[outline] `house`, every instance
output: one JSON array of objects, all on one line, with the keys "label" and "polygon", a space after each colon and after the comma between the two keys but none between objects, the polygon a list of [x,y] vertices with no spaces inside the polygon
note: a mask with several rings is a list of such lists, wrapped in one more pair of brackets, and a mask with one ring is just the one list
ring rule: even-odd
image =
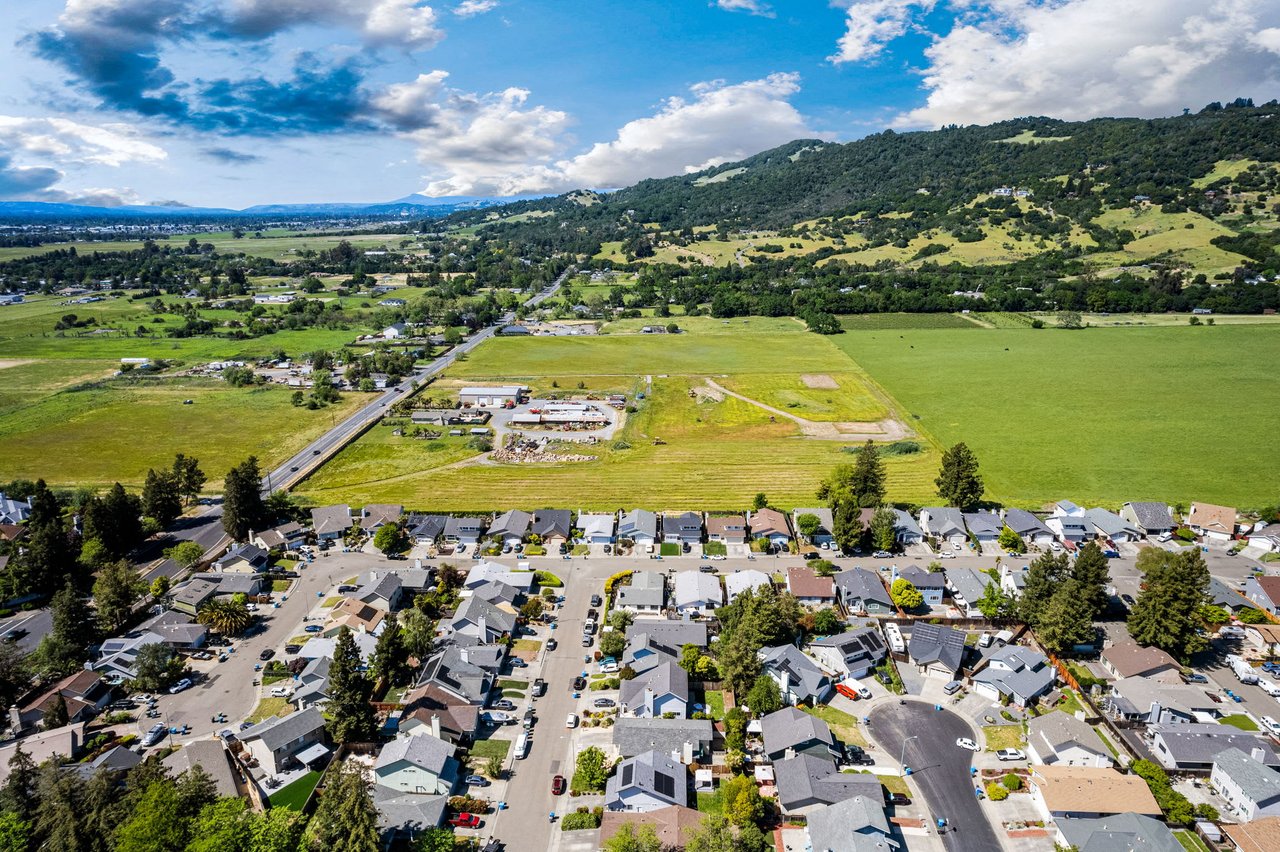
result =
[{"label": "house", "polygon": [[264,550],[293,550],[302,544],[305,538],[305,530],[301,525],[295,522],[289,522],[249,537],[251,543]]},{"label": "house", "polygon": [[839,754],[835,741],[826,722],[794,707],[786,707],[762,717],[761,724],[765,756],[775,762],[792,755],[801,754],[809,755],[831,763]]},{"label": "house", "polygon": [[562,545],[567,544],[572,534],[573,529],[571,513],[567,510],[547,509],[534,511],[531,527],[531,533],[540,537],[543,544],[553,553]]},{"label": "house", "polygon": [[1055,670],[1044,655],[1028,647],[1016,645],[1006,645],[985,658],[986,665],[973,676],[974,690],[994,701],[1007,701],[1019,707],[1026,707],[1051,690],[1055,680]]},{"label": "house", "polygon": [[196,650],[204,646],[207,636],[207,627],[197,623],[188,615],[170,609],[139,625],[137,629],[122,636],[108,639],[101,643],[99,660],[93,664],[93,669],[109,677],[116,676],[129,680],[137,677],[136,660],[142,648],[152,644],[163,644],[175,650]]},{"label": "house", "polygon": [[1272,615],[1280,615],[1280,576],[1253,576],[1248,579],[1245,586],[1245,595],[1254,605]]},{"label": "house", "polygon": [[1210,773],[1217,757],[1227,750],[1235,749],[1272,768],[1280,767],[1280,756],[1275,752],[1270,739],[1256,732],[1246,732],[1230,726],[1212,723],[1152,724],[1147,730],[1151,743],[1151,751],[1166,769],[1185,772]]},{"label": "house", "polygon": [[832,673],[838,678],[861,678],[870,674],[887,656],[888,650],[880,632],[875,627],[861,627],[836,635],[814,640],[808,646],[809,652],[824,670]]},{"label": "house", "polygon": [[460,403],[463,407],[472,406],[484,407],[489,406],[502,406],[508,403],[518,403],[525,389],[520,386],[478,386],[462,388],[459,392]]},{"label": "house", "polygon": [[1027,725],[1027,753],[1032,764],[1098,767],[1112,767],[1113,761],[1110,753],[1092,726],[1070,714],[1058,710],[1029,718]]},{"label": "house", "polygon": [[[311,660],[323,657],[333,658],[335,652],[336,644],[336,637],[328,637],[320,635],[307,640],[299,651],[298,656],[305,660]],[[367,633],[361,634],[351,634],[362,661],[367,664],[371,658],[375,649],[377,640],[373,635]]]},{"label": "house", "polygon": [[404,597],[403,583],[396,572],[381,572],[375,571],[363,576],[361,585],[351,594],[351,598],[388,613],[398,609]]},{"label": "house", "polygon": [[501,608],[513,610],[521,595],[519,590],[500,581],[489,581],[471,591],[471,596],[478,598]]},{"label": "house", "polygon": [[1057,841],[1065,848],[1073,848],[1089,852],[1184,852],[1184,848],[1166,824],[1151,817],[1133,813],[1122,813],[1117,815],[1094,819],[1071,819],[1057,821]]},{"label": "house", "polygon": [[1180,683],[1166,683],[1152,678],[1132,677],[1113,682],[1111,691],[1104,700],[1104,707],[1114,719],[1151,724],[1162,723],[1184,723],[1212,720],[1219,715],[1214,704],[1205,694],[1203,690]]},{"label": "house", "polygon": [[325,720],[317,708],[312,707],[281,717],[273,716],[239,733],[238,738],[250,754],[269,775],[277,775],[295,764],[308,765],[328,755],[329,750],[325,745]]},{"label": "house", "polygon": [[840,572],[834,579],[835,592],[840,601],[849,612],[870,615],[887,615],[895,613],[896,609],[884,585],[876,573],[859,567],[853,567]]},{"label": "house", "polygon": [[829,852],[871,852],[879,849],[887,852],[901,848],[901,844],[893,838],[892,831],[884,810],[884,798],[877,792],[868,796],[859,795],[814,810],[807,815],[805,830],[807,849]]},{"label": "house", "polygon": [[615,586],[615,607],[625,609],[637,613],[660,613],[666,606],[665,581],[663,574],[651,571],[637,571],[632,574],[630,585]]},{"label": "house", "polygon": [[943,678],[948,681],[954,680],[962,666],[965,652],[964,633],[945,626],[921,622],[917,622],[912,626],[908,648],[908,653],[911,660],[920,668],[921,672],[929,676]]},{"label": "house", "polygon": [[753,539],[765,538],[775,546],[784,547],[788,545],[792,538],[786,515],[774,509],[766,507],[752,512],[749,517],[750,534]]},{"label": "house", "polygon": [[1107,672],[1117,679],[1133,677],[1156,678],[1166,683],[1175,684],[1180,682],[1181,666],[1167,652],[1155,647],[1145,647],[1131,641],[1127,641],[1107,646],[1101,653],[1100,660],[1102,665]]},{"label": "house", "polygon": [[423,732],[410,735],[400,735],[382,748],[374,764],[374,778],[378,785],[406,793],[441,795],[451,794],[459,779],[460,764],[455,757],[455,745],[428,733]]},{"label": "house", "polygon": [[11,707],[9,718],[14,736],[37,726],[42,727],[47,713],[56,705],[59,695],[66,706],[68,722],[89,722],[110,702],[113,691],[96,671],[82,670],[59,681],[20,707]]},{"label": "house", "polygon": [[1150,537],[1171,533],[1175,527],[1168,504],[1159,502],[1127,502],[1122,505],[1119,515],[1125,520],[1137,528],[1142,535]]},{"label": "house", "polygon": [[584,542],[590,545],[613,544],[615,540],[614,529],[615,517],[611,514],[585,514],[579,513],[578,526],[582,533],[581,537]]},{"label": "house", "polygon": [[740,545],[745,544],[747,537],[746,521],[741,514],[725,516],[709,516],[706,521],[707,540],[728,544]]},{"label": "house", "polygon": [[297,709],[304,709],[310,706],[319,706],[328,700],[328,682],[332,659],[328,657],[317,657],[307,661],[304,667],[295,677],[293,685],[293,694],[287,699]]},{"label": "house", "polygon": [[361,515],[360,526],[366,532],[373,533],[382,526],[389,524],[398,524],[403,514],[403,506],[396,504],[370,504],[363,507]]},{"label": "house", "polygon": [[266,571],[269,567],[270,561],[269,554],[261,548],[251,544],[242,544],[234,547],[213,564],[214,570],[230,573],[260,573]]},{"label": "house", "polygon": [[718,575],[705,573],[697,570],[686,570],[675,573],[673,588],[674,607],[679,614],[707,615],[723,604],[723,596]]},{"label": "house", "polygon": [[349,506],[345,504],[339,504],[311,509],[312,527],[318,541],[341,539],[352,527],[352,514]]},{"label": "house", "polygon": [[1114,543],[1121,543],[1137,541],[1140,536],[1140,532],[1137,527],[1119,515],[1101,508],[1092,508],[1085,511],[1085,520],[1093,526],[1093,535],[1109,540]]},{"label": "house", "polygon": [[11,498],[0,492],[0,524],[13,525],[23,524],[29,517],[31,510],[31,504],[27,501]]},{"label": "house", "polygon": [[1010,564],[1006,563],[1000,566],[1000,589],[1008,597],[1015,600],[1021,597],[1026,585],[1026,576],[1028,572],[1029,566],[1018,568]]},{"label": "house", "polygon": [[322,635],[336,637],[343,627],[354,633],[366,633],[376,636],[381,634],[383,626],[388,610],[375,607],[356,598],[345,598],[331,609]]},{"label": "house", "polygon": [[192,579],[172,589],[169,595],[173,609],[195,616],[204,605],[218,594],[218,583],[208,580]]},{"label": "house", "polygon": [[513,570],[501,564],[482,559],[469,570],[463,584],[463,589],[472,591],[490,583],[501,583],[516,589],[523,594],[529,594],[536,579],[535,573],[528,570]]},{"label": "house", "polygon": [[1215,756],[1209,782],[1240,819],[1249,821],[1268,816],[1280,816],[1280,773],[1273,767],[1267,766],[1255,757],[1236,748],[1229,748]]},{"label": "house", "polygon": [[1137,775],[1121,773],[1112,768],[1057,765],[1033,766],[1031,773],[1031,790],[1033,799],[1049,817],[1061,821],[1065,818],[1084,819],[1123,813],[1134,813],[1157,818],[1161,816],[1161,811],[1147,783]]},{"label": "house", "polygon": [[1188,526],[1199,536],[1211,541],[1222,543],[1231,542],[1235,532],[1237,512],[1235,508],[1218,506],[1210,504],[1193,502],[1187,521]]},{"label": "house", "polygon": [[895,538],[898,544],[905,546],[921,544],[924,539],[924,532],[913,517],[903,510],[893,508],[894,518]]},{"label": "house", "polygon": [[653,545],[658,542],[658,523],[656,514],[646,510],[634,509],[621,516],[618,527],[618,535],[620,539],[630,540],[636,547],[645,547]]},{"label": "house", "polygon": [[948,507],[928,507],[921,510],[920,519],[920,526],[924,533],[944,543],[964,545],[968,538],[963,515],[959,509]]},{"label": "house", "polygon": [[763,588],[772,584],[771,578],[767,573],[754,569],[739,569],[730,574],[725,576],[724,581],[728,602],[732,602],[736,597],[749,589]]},{"label": "house", "polygon": [[373,804],[377,811],[377,823],[382,849],[405,848],[423,831],[440,826],[443,822],[447,811],[448,796],[405,793],[375,784],[372,789]]},{"label": "house", "polygon": [[382,332],[382,337],[386,339],[400,339],[408,336],[408,328],[406,324],[402,322],[396,322],[385,328]]},{"label": "house", "polygon": [[513,634],[517,620],[517,614],[494,605],[479,597],[473,595],[466,598],[444,627],[450,635],[461,635],[473,637],[482,643],[495,642],[502,638]]},{"label": "house", "polygon": [[672,542],[691,545],[700,543],[702,539],[702,515],[692,512],[685,512],[677,514],[666,514],[662,516],[662,533],[664,542]]},{"label": "house", "polygon": [[640,618],[627,627],[625,635],[626,644],[623,657],[623,664],[630,667],[639,674],[649,671],[666,662],[678,663],[683,647],[688,643],[704,649],[707,645],[707,625],[701,622],[677,621],[662,619]]},{"label": "house", "polygon": [[1003,520],[993,512],[974,512],[972,513],[963,513],[964,522],[971,534],[981,543],[996,543],[1003,529]]},{"label": "house", "polygon": [[815,545],[830,544],[834,543],[833,529],[834,525],[832,512],[830,508],[798,508],[792,511],[792,525],[798,536],[802,536],[800,518],[806,515],[811,515],[818,519],[818,526],[813,535],[807,537],[808,542]]},{"label": "house", "polygon": [[1260,819],[1245,823],[1220,825],[1222,830],[1230,840],[1232,852],[1273,852],[1280,847],[1280,817],[1265,817]]},{"label": "house", "polygon": [[945,586],[945,575],[941,573],[930,572],[913,565],[900,569],[895,566],[892,579],[902,578],[911,583],[923,595],[924,605],[930,607],[942,605]]},{"label": "house", "polygon": [[623,758],[629,758],[648,751],[656,751],[684,764],[695,762],[710,763],[714,733],[714,723],[708,719],[689,719],[641,718],[619,717],[612,729],[612,742]]},{"label": "house", "polygon": [[1065,543],[1079,544],[1094,536],[1092,525],[1082,514],[1077,515],[1069,514],[1055,514],[1049,516],[1045,522],[1057,539]]},{"label": "house", "polygon": [[408,535],[415,545],[433,546],[443,533],[448,519],[443,515],[419,514],[410,514],[406,526]]},{"label": "house", "polygon": [[51,730],[41,731],[0,746],[0,785],[8,781],[11,771],[11,762],[17,751],[21,750],[37,766],[56,756],[74,759],[78,757],[86,742],[86,722],[74,722]]},{"label": "house", "polygon": [[220,739],[207,739],[192,741],[163,759],[162,764],[169,772],[170,776],[176,778],[184,773],[199,769],[213,781],[215,793],[222,798],[239,796],[238,774],[232,767],[226,748]]},{"label": "house", "polygon": [[1209,601],[1212,605],[1225,609],[1230,613],[1237,614],[1244,608],[1253,608],[1252,601],[1238,590],[1228,585],[1220,579],[1211,576],[1208,589]]},{"label": "house", "polygon": [[1255,649],[1265,656],[1273,657],[1280,653],[1280,625],[1270,624],[1261,624],[1257,625],[1244,625],[1245,641],[1248,647]]},{"label": "house", "polygon": [[478,517],[450,517],[446,519],[442,536],[444,541],[455,544],[473,545],[479,542],[485,530],[485,521]]},{"label": "house", "polygon": [[647,672],[632,679],[622,681],[619,697],[620,711],[636,717],[656,718],[668,713],[674,713],[676,718],[686,718],[691,695],[687,673],[676,663],[664,662]]},{"label": "house", "polygon": [[1260,529],[1256,529],[1247,536],[1247,546],[1265,554],[1280,552],[1280,524],[1272,523]]},{"label": "house", "polygon": [[984,615],[977,605],[986,593],[987,588],[996,582],[984,572],[969,568],[953,568],[946,572],[946,582],[951,591],[954,604],[961,612],[963,616],[970,618],[980,618]]},{"label": "house", "polygon": [[688,772],[684,765],[654,750],[621,761],[614,775],[607,779],[604,806],[609,811],[647,812],[674,805],[684,807],[689,804]]},{"label": "house", "polygon": [[786,578],[786,588],[797,600],[802,605],[810,607],[822,607],[834,605],[835,600],[834,582],[831,577],[819,577],[808,566],[794,566],[787,569]]},{"label": "house", "polygon": [[859,797],[884,801],[879,779],[875,775],[859,773],[842,773],[831,759],[804,752],[776,760],[772,763],[779,805],[786,816],[806,816],[827,806]]},{"label": "house", "polygon": [[527,336],[531,335],[531,331],[527,328],[521,325],[507,325],[499,329],[497,334],[501,336]]},{"label": "house", "polygon": [[832,693],[831,681],[818,665],[793,645],[762,648],[758,653],[762,672],[777,683],[783,702],[793,705],[803,703],[812,705],[825,702]]},{"label": "house", "polygon": [[704,814],[691,808],[674,805],[647,811],[643,816],[623,811],[607,811],[603,814],[598,840],[599,848],[608,848],[608,842],[626,825],[632,826],[635,832],[642,825],[652,828],[663,849],[682,849],[701,824]]},{"label": "house", "polygon": [[505,546],[514,547],[523,542],[529,531],[532,520],[532,514],[519,510],[509,510],[497,517],[487,531],[487,535],[493,540]]},{"label": "house", "polygon": [[1005,511],[1003,520],[1005,525],[1020,537],[1028,545],[1047,549],[1055,539],[1054,533],[1036,516],[1030,512],[1022,509],[1012,508]]}]

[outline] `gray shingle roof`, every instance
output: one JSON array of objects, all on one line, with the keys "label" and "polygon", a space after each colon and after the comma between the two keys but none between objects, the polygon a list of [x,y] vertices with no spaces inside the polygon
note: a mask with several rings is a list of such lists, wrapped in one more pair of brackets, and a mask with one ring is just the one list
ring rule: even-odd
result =
[{"label": "gray shingle roof", "polygon": [[1133,525],[1116,514],[1101,508],[1091,508],[1086,511],[1085,516],[1090,523],[1105,536],[1112,537],[1121,534],[1127,534],[1131,536],[1136,536],[1140,533]]},{"label": "gray shingle roof", "polygon": [[987,587],[996,583],[988,574],[969,568],[954,568],[946,572],[947,579],[958,596],[962,597],[969,606],[974,607],[983,596]]},{"label": "gray shingle roof", "polygon": [[964,534],[966,530],[963,514],[959,509],[951,507],[925,507],[921,513],[922,520],[921,525],[925,526],[923,519],[927,513],[929,519],[927,526],[931,534],[948,536],[956,533]]},{"label": "gray shingle roof", "polygon": [[317,534],[338,532],[342,532],[352,527],[352,517],[349,505],[343,504],[328,506],[311,509],[312,522],[314,530]]},{"label": "gray shingle roof", "polygon": [[616,605],[620,607],[630,606],[643,607],[662,607],[665,603],[665,580],[662,574],[650,571],[637,571],[632,575],[630,585],[618,586],[616,594]]},{"label": "gray shingle roof", "polygon": [[778,754],[788,749],[816,740],[831,745],[835,742],[827,724],[814,716],[792,707],[785,707],[760,719],[766,754]]},{"label": "gray shingle roof", "polygon": [[840,773],[833,762],[810,754],[799,754],[794,757],[775,761],[773,765],[779,801],[785,811],[811,804],[810,800],[832,804],[857,796],[874,797],[883,802],[881,783],[875,775],[860,773]]},{"label": "gray shingle roof", "polygon": [[1227,726],[1211,723],[1150,724],[1147,731],[1153,735],[1159,735],[1171,756],[1179,763],[1208,765],[1219,755],[1230,749],[1237,749],[1247,754],[1260,747],[1264,752],[1263,762],[1270,766],[1280,765],[1280,757],[1275,752],[1269,740],[1256,733],[1246,732]]},{"label": "gray shingle roof", "polygon": [[422,733],[414,735],[401,735],[384,746],[379,755],[375,764],[375,769],[382,769],[402,760],[438,775],[442,775],[455,752],[455,746],[430,734]]},{"label": "gray shingle roof", "polygon": [[522,537],[528,533],[533,516],[529,513],[519,510],[509,510],[496,518],[486,533],[491,536],[514,537]]},{"label": "gray shingle roof", "polygon": [[[482,598],[472,595],[464,600],[449,624],[455,631],[469,625],[478,625],[481,618],[485,620],[486,632],[511,633],[514,629],[517,618],[516,614],[500,609]],[[487,640],[488,636],[479,638]]]},{"label": "gray shingle roof", "polygon": [[1185,852],[1166,824],[1149,817],[1131,813],[1127,813],[1095,819],[1064,819],[1055,821],[1068,844],[1076,847],[1082,852]]},{"label": "gray shingle roof", "polygon": [[846,601],[854,599],[877,602],[886,607],[892,607],[891,599],[878,575],[866,569],[855,567],[843,571],[835,576],[835,585],[840,591],[841,598]]},{"label": "gray shingle roof", "polygon": [[640,789],[651,795],[677,805],[686,806],[688,802],[688,773],[685,766],[656,751],[649,751],[620,762],[616,772],[607,780],[605,806],[611,809],[621,808],[623,804],[619,797],[623,790]]},{"label": "gray shingle roof", "polygon": [[707,646],[707,625],[703,622],[699,622],[653,618],[641,618],[636,620],[626,628],[625,638],[628,643],[635,637],[642,634],[647,635],[650,645],[660,647],[678,655],[685,644],[693,644],[703,648]]},{"label": "gray shingle roof", "polygon": [[408,521],[408,532],[411,537],[434,540],[440,536],[444,531],[447,520],[444,515],[411,515]]},{"label": "gray shingle roof", "polygon": [[807,831],[810,848],[819,852],[870,852],[898,848],[898,843],[889,839],[890,827],[884,811],[884,798],[878,794],[868,795],[858,795],[819,809],[807,815]]},{"label": "gray shingle roof", "polygon": [[656,539],[658,530],[658,523],[656,514],[648,510],[634,509],[622,517],[619,526],[619,535],[623,537],[629,537],[641,535]]},{"label": "gray shingle roof", "polygon": [[688,703],[690,696],[688,674],[674,662],[666,662],[651,670],[632,679],[621,682],[619,702],[630,708],[637,708],[643,703],[646,687],[651,688],[657,698],[669,694],[676,696]]},{"label": "gray shingle roof", "polygon": [[708,603],[717,606],[723,603],[723,595],[717,575],[704,573],[698,570],[691,569],[676,573],[673,586],[674,605],[677,607]]},{"label": "gray shingle roof", "polygon": [[1173,526],[1171,514],[1167,504],[1159,502],[1130,502],[1128,504],[1139,524],[1144,530],[1160,530],[1169,529]]},{"label": "gray shingle roof", "polygon": [[1229,748],[1215,756],[1215,765],[1235,782],[1249,799],[1255,803],[1261,803],[1280,798],[1280,772],[1265,765],[1237,748]]},{"label": "gray shingle roof", "polygon": [[1030,512],[1022,509],[1012,508],[1005,511],[1004,523],[1018,535],[1023,536],[1036,534],[1045,535],[1051,535],[1051,531],[1040,519]]},{"label": "gray shingle roof", "polygon": [[924,665],[939,662],[953,671],[958,671],[962,663],[965,649],[964,642],[965,634],[945,626],[918,622],[912,627],[908,651],[911,657],[917,664]]},{"label": "gray shingle roof", "polygon": [[969,530],[976,535],[989,534],[999,534],[1003,526],[1002,520],[996,514],[989,512],[963,513],[964,521]]},{"label": "gray shingle roof", "polygon": [[1051,712],[1029,719],[1028,724],[1028,741],[1043,756],[1048,750],[1057,753],[1073,747],[1078,747],[1095,755],[1110,756],[1097,734],[1088,723],[1064,712]]},{"label": "gray shingle roof", "polygon": [[901,509],[893,509],[895,517],[895,533],[900,537],[907,533],[922,538],[924,534],[916,519]]},{"label": "gray shingle roof", "polygon": [[940,572],[930,572],[914,565],[909,565],[897,571],[899,577],[906,579],[919,589],[935,589],[940,590],[945,587],[945,575]]},{"label": "gray shingle roof", "polygon": [[813,641],[811,646],[836,648],[847,663],[878,662],[887,654],[887,648],[879,630],[873,627],[863,627]]},{"label": "gray shingle roof", "polygon": [[544,509],[534,512],[532,523],[532,532],[543,537],[558,535],[567,538],[570,534],[572,527],[571,513],[567,510],[559,509]]},{"label": "gray shingle roof", "polygon": [[765,648],[760,651],[762,668],[779,676],[785,675],[790,678],[791,690],[797,695],[803,698],[814,696],[820,701],[830,689],[830,681],[816,663],[791,644],[774,647]]},{"label": "gray shingle roof", "polygon": [[271,717],[239,734],[239,740],[244,741],[258,737],[269,750],[274,751],[304,736],[324,727],[324,718],[318,709],[312,707],[281,717]]},{"label": "gray shingle roof", "polygon": [[620,717],[612,730],[613,743],[624,757],[629,757],[653,750],[666,754],[681,752],[686,742],[691,743],[696,753],[700,747],[709,747],[714,735],[712,720]]}]

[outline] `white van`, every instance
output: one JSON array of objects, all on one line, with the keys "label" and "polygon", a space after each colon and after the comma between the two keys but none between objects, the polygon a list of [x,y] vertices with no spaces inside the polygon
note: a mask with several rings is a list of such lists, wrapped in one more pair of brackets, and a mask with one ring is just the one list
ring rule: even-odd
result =
[{"label": "white van", "polygon": [[1258,683],[1261,689],[1270,696],[1280,698],[1280,683],[1270,679],[1261,678]]},{"label": "white van", "polygon": [[522,732],[515,741],[514,750],[516,759],[524,759],[528,756],[529,738],[527,732]]}]

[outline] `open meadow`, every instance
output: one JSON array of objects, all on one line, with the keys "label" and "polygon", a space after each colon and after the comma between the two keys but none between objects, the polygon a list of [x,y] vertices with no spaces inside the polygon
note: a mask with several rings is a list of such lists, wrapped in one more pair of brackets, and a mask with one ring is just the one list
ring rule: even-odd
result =
[{"label": "open meadow", "polygon": [[[251,256],[283,261],[295,258],[305,250],[321,251],[331,249],[344,239],[357,249],[377,249],[398,250],[402,241],[410,238],[404,234],[368,234],[336,236],[278,230],[264,232],[261,237],[248,235],[236,240],[231,232],[220,232],[185,235],[168,240],[156,240],[161,245],[183,246],[193,236],[202,244],[212,244],[221,253],[241,253]],[[106,240],[53,243],[37,247],[0,247],[0,261],[36,256],[74,247],[78,252],[104,252],[137,250],[143,248],[143,242],[138,240]]]}]

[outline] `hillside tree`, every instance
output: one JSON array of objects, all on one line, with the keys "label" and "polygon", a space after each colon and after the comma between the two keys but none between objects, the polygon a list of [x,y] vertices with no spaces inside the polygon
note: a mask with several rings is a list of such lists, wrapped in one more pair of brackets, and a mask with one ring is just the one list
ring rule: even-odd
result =
[{"label": "hillside tree", "polygon": [[182,496],[177,475],[170,471],[149,469],[143,487],[141,499],[141,509],[144,516],[152,518],[163,528],[167,527],[182,514]]}]

